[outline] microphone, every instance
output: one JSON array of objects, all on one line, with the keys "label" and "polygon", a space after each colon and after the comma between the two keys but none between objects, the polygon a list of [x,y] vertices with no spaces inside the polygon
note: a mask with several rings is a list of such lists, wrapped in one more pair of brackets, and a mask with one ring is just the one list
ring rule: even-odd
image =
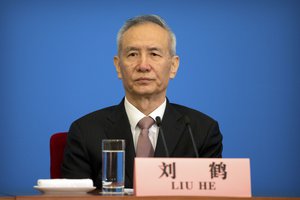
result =
[{"label": "microphone", "polygon": [[196,146],[192,131],[190,123],[190,121],[189,117],[185,115],[184,118],[185,123],[188,129],[189,134],[193,145],[194,151],[195,155],[196,153],[196,158],[199,158],[199,156]]},{"label": "microphone", "polygon": [[156,118],[156,123],[159,128],[159,132],[162,138],[163,145],[166,153],[166,157],[169,157],[169,153],[166,143],[163,131],[162,126],[161,127],[162,123],[161,119],[158,115]]}]

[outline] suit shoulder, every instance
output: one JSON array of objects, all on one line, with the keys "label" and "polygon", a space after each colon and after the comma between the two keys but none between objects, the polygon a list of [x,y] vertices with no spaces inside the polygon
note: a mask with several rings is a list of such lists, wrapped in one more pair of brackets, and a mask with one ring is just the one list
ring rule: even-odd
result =
[{"label": "suit shoulder", "polygon": [[179,104],[171,103],[171,104],[178,112],[184,116],[186,115],[187,116],[192,120],[194,119],[198,119],[203,120],[209,122],[216,122],[216,120],[204,113],[195,109],[185,106]]},{"label": "suit shoulder", "polygon": [[113,106],[111,106],[100,109],[87,114],[75,120],[73,123],[85,124],[88,123],[97,123],[102,121],[108,117],[111,113],[115,111],[117,106],[115,105]]}]

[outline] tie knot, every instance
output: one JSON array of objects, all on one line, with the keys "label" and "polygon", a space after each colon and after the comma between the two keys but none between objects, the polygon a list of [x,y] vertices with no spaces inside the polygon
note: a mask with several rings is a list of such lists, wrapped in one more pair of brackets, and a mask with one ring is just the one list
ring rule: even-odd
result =
[{"label": "tie knot", "polygon": [[155,121],[150,117],[148,116],[143,118],[137,123],[139,124],[137,124],[139,128],[144,129],[148,129],[153,125]]}]

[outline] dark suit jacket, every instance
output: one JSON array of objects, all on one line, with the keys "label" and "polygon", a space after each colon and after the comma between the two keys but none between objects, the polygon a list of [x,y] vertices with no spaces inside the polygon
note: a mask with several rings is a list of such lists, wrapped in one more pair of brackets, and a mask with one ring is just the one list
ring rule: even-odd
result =
[{"label": "dark suit jacket", "polygon": [[[125,188],[133,188],[133,171],[135,152],[131,129],[124,105],[124,98],[123,101],[118,105],[102,109],[89,114],[73,122],[69,131],[62,169],[62,176],[65,178],[90,178],[94,181],[94,185],[101,189],[102,165],[101,143],[102,139],[126,139],[125,168]],[[162,122],[162,126],[165,136],[166,143],[171,157],[195,157],[195,155],[188,130],[185,124],[184,117],[186,114],[190,119],[192,128],[198,151],[200,157],[222,157],[222,136],[219,129],[218,124],[215,120],[200,112],[177,104],[172,104],[167,101],[167,105]],[[165,150],[160,136],[159,135],[154,157],[165,157]]]}]

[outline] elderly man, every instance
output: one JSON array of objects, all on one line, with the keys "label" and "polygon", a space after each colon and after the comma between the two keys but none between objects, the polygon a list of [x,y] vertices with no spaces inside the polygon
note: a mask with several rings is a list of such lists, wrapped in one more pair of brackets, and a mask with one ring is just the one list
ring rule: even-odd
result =
[{"label": "elderly man", "polygon": [[[203,113],[181,105],[170,103],[166,96],[169,80],[175,78],[179,65],[179,58],[176,54],[176,39],[174,34],[161,17],[154,15],[144,15],[127,20],[117,35],[118,53],[114,58],[114,63],[118,77],[122,81],[125,91],[125,96],[120,104],[99,110],[89,114],[73,122],[69,130],[67,146],[65,150],[64,161],[62,167],[62,173],[64,178],[90,178],[94,181],[94,185],[101,189],[102,166],[101,155],[101,140],[106,139],[126,139],[125,170],[125,187],[133,188],[133,165],[135,156],[163,157],[167,155],[163,141],[156,120],[161,118],[167,151],[170,157],[205,157],[222,157],[222,137],[217,122]],[[141,128],[140,124],[145,121],[149,124],[147,136],[140,135]],[[187,122],[191,125],[194,135],[196,152],[190,137]]]}]

